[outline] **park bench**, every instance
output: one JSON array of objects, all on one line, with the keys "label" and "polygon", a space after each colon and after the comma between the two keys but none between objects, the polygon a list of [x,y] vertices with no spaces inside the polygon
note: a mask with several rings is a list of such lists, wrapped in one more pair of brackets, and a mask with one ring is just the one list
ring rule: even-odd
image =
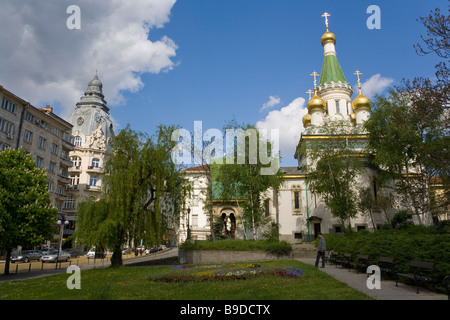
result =
[{"label": "park bench", "polygon": [[367,271],[367,269],[370,264],[370,262],[369,255],[359,255],[356,260],[352,263],[353,267],[359,272],[360,269],[362,269],[365,271]]},{"label": "park bench", "polygon": [[339,252],[334,252],[333,250],[330,254],[329,259],[327,260],[331,266],[333,264],[337,265],[337,261],[339,256]]},{"label": "park bench", "polygon": [[394,262],[394,258],[390,257],[385,257],[381,256],[378,260],[378,264],[377,264],[380,269],[382,276],[383,274],[387,274],[391,277],[395,277],[396,271],[396,267]]},{"label": "park bench", "polygon": [[348,253],[345,253],[342,258],[342,268],[344,268],[344,266],[348,266],[349,270],[349,271],[353,264],[353,258],[352,254]]},{"label": "park bench", "polygon": [[446,291],[447,297],[448,295],[448,300],[450,300],[450,275],[448,275],[444,277],[443,282],[444,287]]},{"label": "park bench", "polygon": [[402,278],[413,280],[417,289],[417,294],[419,294],[419,288],[422,284],[432,282],[434,274],[436,264],[432,262],[415,261],[411,261],[409,265],[409,272],[405,273],[396,272],[396,286],[398,286],[399,279]]}]

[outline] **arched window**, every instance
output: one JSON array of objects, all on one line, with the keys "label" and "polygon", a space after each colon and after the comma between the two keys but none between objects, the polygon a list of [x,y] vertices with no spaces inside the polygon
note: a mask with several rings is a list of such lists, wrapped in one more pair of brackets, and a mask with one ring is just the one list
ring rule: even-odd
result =
[{"label": "arched window", "polygon": [[81,147],[82,145],[82,137],[80,136],[76,136],[74,140],[74,145],[77,147]]}]

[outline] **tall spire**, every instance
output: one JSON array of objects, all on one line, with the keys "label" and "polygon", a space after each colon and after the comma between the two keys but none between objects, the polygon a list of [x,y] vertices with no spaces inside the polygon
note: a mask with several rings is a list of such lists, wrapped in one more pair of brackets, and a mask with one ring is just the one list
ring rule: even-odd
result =
[{"label": "tall spire", "polygon": [[335,47],[336,41],[336,37],[333,33],[329,31],[329,22],[328,18],[332,15],[326,12],[321,17],[325,17],[325,21],[326,31],[321,38],[321,42],[324,49],[324,57],[318,89],[319,94],[323,90],[332,87],[336,84],[339,84],[339,87],[344,87],[350,90],[350,97],[353,91],[350,85],[347,81],[337,58]]}]

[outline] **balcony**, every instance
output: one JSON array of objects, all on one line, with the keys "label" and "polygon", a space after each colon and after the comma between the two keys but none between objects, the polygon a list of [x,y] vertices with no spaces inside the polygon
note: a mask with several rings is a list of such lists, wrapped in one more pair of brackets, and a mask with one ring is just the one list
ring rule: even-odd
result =
[{"label": "balcony", "polygon": [[86,185],[86,190],[91,191],[101,192],[102,191],[102,187],[100,186],[98,186]]},{"label": "balcony", "polygon": [[103,173],[103,168],[101,167],[92,166],[88,166],[87,171],[87,172],[98,173],[96,174]]}]

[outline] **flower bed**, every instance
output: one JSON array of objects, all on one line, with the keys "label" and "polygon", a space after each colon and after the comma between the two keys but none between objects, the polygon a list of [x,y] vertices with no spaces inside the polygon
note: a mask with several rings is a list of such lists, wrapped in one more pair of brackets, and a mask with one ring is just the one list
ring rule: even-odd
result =
[{"label": "flower bed", "polygon": [[212,281],[217,280],[244,280],[260,276],[267,275],[294,278],[300,278],[305,277],[304,270],[292,267],[286,268],[276,268],[262,267],[257,264],[242,264],[240,265],[232,264],[230,265],[223,265],[191,266],[173,266],[169,269],[177,271],[173,274],[166,275],[155,279],[153,281],[166,282]]}]

